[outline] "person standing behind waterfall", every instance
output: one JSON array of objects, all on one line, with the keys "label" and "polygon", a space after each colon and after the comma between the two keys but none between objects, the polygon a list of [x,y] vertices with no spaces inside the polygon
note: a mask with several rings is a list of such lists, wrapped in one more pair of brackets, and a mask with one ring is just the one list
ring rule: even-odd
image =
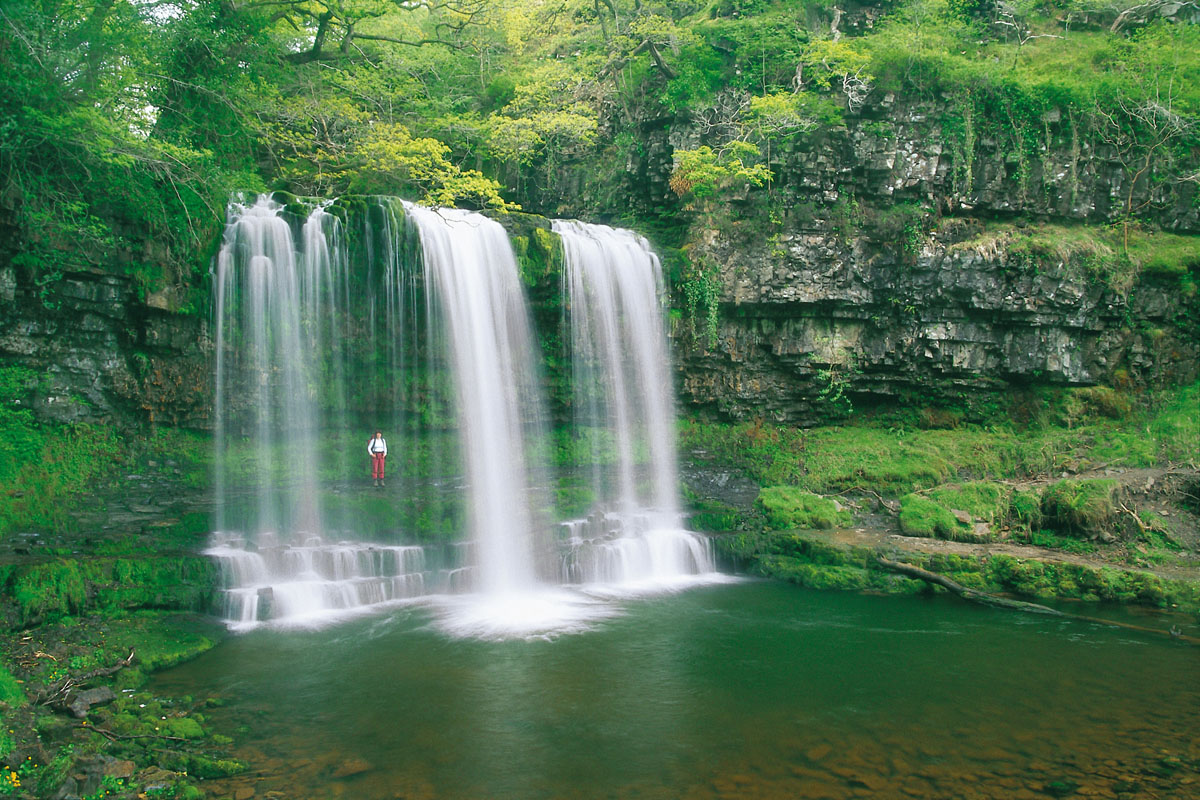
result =
[{"label": "person standing behind waterfall", "polygon": [[387,444],[380,431],[376,431],[374,435],[369,441],[367,447],[371,460],[374,485],[380,487],[384,485],[385,460],[387,455]]}]

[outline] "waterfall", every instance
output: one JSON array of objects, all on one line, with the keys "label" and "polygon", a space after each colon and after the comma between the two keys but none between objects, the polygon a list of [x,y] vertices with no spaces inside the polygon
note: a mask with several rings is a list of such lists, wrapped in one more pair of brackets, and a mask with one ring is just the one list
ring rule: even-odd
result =
[{"label": "waterfall", "polygon": [[423,249],[427,303],[441,314],[430,313],[430,320],[441,317],[456,387],[463,459],[468,471],[468,489],[472,540],[477,544],[479,589],[491,595],[528,589],[535,584],[534,519],[529,500],[534,477],[527,462],[526,431],[538,436],[542,424],[540,378],[534,358],[535,342],[515,257],[503,226],[479,214],[453,209],[432,209],[406,204],[406,210],[418,228]]},{"label": "waterfall", "polygon": [[[321,524],[316,474],[317,415],[311,392],[316,366],[314,358],[317,346],[305,331],[302,299],[318,294],[318,287],[308,285],[318,271],[303,272],[298,267],[291,226],[281,215],[283,207],[264,196],[250,206],[232,202],[224,240],[217,258],[215,288],[218,323],[218,348],[216,364],[217,466],[218,528],[226,526],[226,449],[233,431],[228,430],[229,410],[235,404],[249,405],[240,434],[246,436],[258,485],[256,511],[251,525],[255,533],[285,529],[315,532]],[[238,347],[225,347],[228,337],[237,335]]]},{"label": "waterfall", "polygon": [[[599,508],[589,519],[566,522],[569,549],[563,560],[562,575],[566,581],[617,583],[662,579],[713,572],[713,560],[707,539],[683,530],[679,508],[674,404],[664,317],[664,284],[660,262],[645,239],[630,231],[575,221],[553,220],[553,230],[562,238],[565,261],[563,279],[570,334],[576,430],[593,431],[581,440],[592,444],[593,485]],[[596,443],[607,443],[595,430],[611,433],[615,462],[603,468]]]},{"label": "waterfall", "polygon": [[[661,266],[645,240],[630,232],[575,222],[553,223],[563,243],[563,289],[570,309],[561,338],[569,343],[577,427],[610,450],[613,458],[590,457],[595,508],[585,519],[554,523],[542,354],[517,258],[502,225],[469,211],[425,208],[391,198],[282,204],[264,196],[230,203],[225,237],[214,265],[216,328],[216,528],[209,551],[224,574],[224,617],[234,626],[319,623],[386,604],[420,599],[437,607],[443,628],[457,635],[532,635],[578,628],[614,612],[611,595],[666,588],[714,576],[709,540],[683,529],[678,502],[672,391],[665,331]],[[386,487],[367,487],[365,441],[375,429],[384,429],[389,445]]]}]

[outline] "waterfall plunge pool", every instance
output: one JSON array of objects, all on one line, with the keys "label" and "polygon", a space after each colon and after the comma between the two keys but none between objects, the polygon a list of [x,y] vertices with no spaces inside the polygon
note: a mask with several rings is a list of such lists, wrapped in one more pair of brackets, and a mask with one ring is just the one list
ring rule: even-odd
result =
[{"label": "waterfall plunge pool", "polygon": [[622,602],[619,615],[593,621],[589,632],[546,639],[459,639],[442,631],[433,606],[409,605],[316,631],[261,627],[156,678],[150,688],[165,694],[221,697],[228,703],[207,713],[213,731],[236,733],[234,754],[252,764],[252,774],[209,785],[213,797],[251,786],[259,798],[274,790],[289,798],[522,798],[1030,798],[1060,796],[1195,798],[1200,780],[1200,650],[1124,630],[971,606],[944,598],[880,597],[810,591],[772,582],[747,581]]}]

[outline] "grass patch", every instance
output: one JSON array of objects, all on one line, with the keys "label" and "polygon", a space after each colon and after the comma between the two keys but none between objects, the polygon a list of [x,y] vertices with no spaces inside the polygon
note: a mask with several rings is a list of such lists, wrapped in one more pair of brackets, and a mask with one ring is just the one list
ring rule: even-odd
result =
[{"label": "grass patch", "polygon": [[1120,227],[1080,225],[1038,224],[1019,227],[1015,224],[991,222],[978,237],[953,245],[951,250],[964,250],[995,243],[1005,244],[1012,264],[1025,269],[1046,262],[1067,265],[1103,282],[1120,294],[1126,294],[1142,274],[1158,278],[1178,279],[1200,267],[1200,237],[1155,231],[1132,225],[1127,233]]},{"label": "grass patch", "polygon": [[1013,490],[1004,484],[988,481],[975,481],[961,484],[939,487],[929,492],[928,496],[946,509],[960,509],[969,513],[975,518],[994,524],[1006,519],[1010,513]]},{"label": "grass patch", "polygon": [[37,564],[7,565],[0,567],[0,608],[3,612],[3,622],[10,627],[23,627],[93,611],[110,613],[143,608],[194,610],[204,611],[211,607],[218,583],[217,567],[211,559],[196,555],[171,557],[97,557],[55,560]]},{"label": "grass patch", "polygon": [[1097,546],[1091,542],[1085,541],[1075,538],[1060,536],[1050,531],[1040,530],[1035,530],[1030,533],[1030,544],[1040,547],[1057,550],[1064,552],[1078,554],[1089,554],[1097,551]]},{"label": "grass patch", "polygon": [[[850,490],[870,490],[885,496],[901,496],[914,491],[930,489],[954,480],[987,481],[1025,478],[1049,472],[1086,469],[1100,465],[1130,467],[1148,466],[1168,461],[1196,464],[1196,442],[1200,441],[1200,384],[1159,393],[1131,396],[1100,388],[1030,392],[1007,407],[953,429],[921,429],[917,411],[908,420],[902,413],[861,418],[848,425],[800,429],[757,422],[728,424],[685,420],[680,425],[681,447],[696,458],[738,468],[762,487],[787,485],[814,494],[828,495]],[[1042,509],[1033,510],[1025,499],[1017,512],[1032,524]]]},{"label": "grass patch", "polygon": [[848,512],[839,511],[834,501],[793,487],[779,486],[762,488],[756,502],[763,510],[770,527],[779,530],[802,528],[813,529],[828,529],[851,524],[851,516]]},{"label": "grass patch", "polygon": [[1099,479],[1071,480],[1067,479],[1048,486],[1042,494],[1041,505],[1043,524],[1051,529],[1087,538],[1097,538],[1116,531],[1117,497],[1121,485],[1115,480]]},{"label": "grass patch", "polygon": [[[11,707],[21,706],[27,704],[27,699],[23,690],[15,678],[4,666],[0,664],[0,703],[6,704]],[[0,754],[0,758],[7,754]]]},{"label": "grass patch", "polygon": [[954,540],[973,540],[974,536],[967,525],[958,521],[950,510],[930,498],[916,494],[908,494],[902,498],[899,516],[899,524],[902,531],[907,534],[913,536]]}]

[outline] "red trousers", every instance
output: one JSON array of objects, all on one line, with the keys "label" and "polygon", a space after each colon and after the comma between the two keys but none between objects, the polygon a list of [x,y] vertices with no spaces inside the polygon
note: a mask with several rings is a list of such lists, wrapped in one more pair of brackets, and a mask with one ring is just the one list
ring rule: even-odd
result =
[{"label": "red trousers", "polygon": [[373,480],[384,480],[385,460],[385,455],[381,454],[371,454]]}]

